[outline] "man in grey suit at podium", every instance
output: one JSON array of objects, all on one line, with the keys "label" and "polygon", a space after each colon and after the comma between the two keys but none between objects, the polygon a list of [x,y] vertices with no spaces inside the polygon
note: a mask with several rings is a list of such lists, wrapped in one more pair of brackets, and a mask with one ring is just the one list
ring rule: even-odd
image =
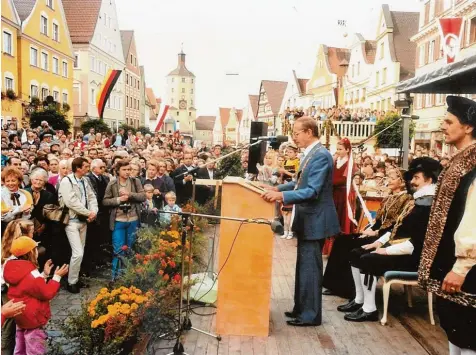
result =
[{"label": "man in grey suit at podium", "polygon": [[296,120],[293,129],[293,139],[297,146],[304,149],[304,156],[301,161],[296,181],[274,187],[269,187],[262,197],[267,201],[282,201],[284,205],[294,205],[295,213],[292,229],[298,239],[295,286],[294,305],[292,312],[285,312],[286,317],[291,318],[287,323],[293,326],[316,326],[322,323],[322,283],[323,273],[322,248],[326,237],[334,236],[340,232],[340,226],[333,200],[332,189],[333,160],[329,151],[319,143],[319,134],[316,122],[311,117],[303,117]]}]

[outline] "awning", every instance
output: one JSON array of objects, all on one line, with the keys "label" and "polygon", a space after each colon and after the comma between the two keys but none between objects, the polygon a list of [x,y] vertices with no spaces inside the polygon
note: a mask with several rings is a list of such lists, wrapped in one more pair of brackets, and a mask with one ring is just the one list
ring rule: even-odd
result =
[{"label": "awning", "polygon": [[432,72],[401,82],[397,87],[397,93],[430,93],[453,94],[476,94],[476,54],[457,62],[446,65]]}]

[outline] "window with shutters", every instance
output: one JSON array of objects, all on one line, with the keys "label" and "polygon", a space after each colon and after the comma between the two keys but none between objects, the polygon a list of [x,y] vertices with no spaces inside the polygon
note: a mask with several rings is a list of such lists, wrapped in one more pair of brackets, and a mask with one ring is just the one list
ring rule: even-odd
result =
[{"label": "window with shutters", "polygon": [[53,73],[55,74],[59,74],[59,59],[57,57],[53,57],[52,61],[53,63]]},{"label": "window with shutters", "polygon": [[424,11],[424,25],[428,24],[430,16],[430,1],[429,1],[425,4]]},{"label": "window with shutters", "polygon": [[57,41],[58,43],[59,41],[59,25],[57,23],[53,23],[53,40]]},{"label": "window with shutters", "polygon": [[5,77],[5,89],[8,90],[14,90],[14,83],[12,78],[10,77]]},{"label": "window with shutters", "polygon": [[33,97],[38,97],[38,86],[36,85],[31,85],[30,90],[30,96]]},{"label": "window with shutters", "polygon": [[38,50],[35,48],[30,48],[30,65],[34,66],[38,66]]},{"label": "window with shutters", "polygon": [[53,91],[53,97],[54,101],[58,102],[59,100],[59,91]]},{"label": "window with shutters", "polygon": [[426,94],[425,97],[425,107],[431,107],[432,105],[432,94]]},{"label": "window with shutters", "polygon": [[3,34],[3,52],[9,54],[9,55],[13,55],[12,46],[13,42],[12,41],[12,34],[9,32],[4,31]]},{"label": "window with shutters", "polygon": [[425,65],[424,63],[425,57],[425,46],[424,44],[420,46],[418,50],[418,66],[421,67]]},{"label": "window with shutters", "polygon": [[41,68],[46,71],[48,70],[48,54],[44,52],[41,52]]},{"label": "window with shutters", "polygon": [[68,103],[68,94],[67,93],[63,93],[63,103]]},{"label": "window with shutters", "polygon": [[474,43],[476,43],[476,17],[475,17],[470,20],[470,28],[469,43],[470,45]]},{"label": "window with shutters", "polygon": [[42,88],[42,100],[46,100],[46,99],[49,94],[49,90],[46,88]]},{"label": "window with shutters", "polygon": [[428,59],[429,63],[432,63],[435,59],[435,40],[431,40],[429,43]]},{"label": "window with shutters", "polygon": [[47,35],[48,35],[48,19],[44,16],[42,14],[40,22],[40,29],[42,34]]}]

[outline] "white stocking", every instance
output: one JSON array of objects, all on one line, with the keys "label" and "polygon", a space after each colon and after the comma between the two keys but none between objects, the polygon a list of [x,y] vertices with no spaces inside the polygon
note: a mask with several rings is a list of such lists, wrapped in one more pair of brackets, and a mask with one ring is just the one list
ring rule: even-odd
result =
[{"label": "white stocking", "polygon": [[362,284],[360,276],[360,271],[359,269],[352,266],[351,268],[352,272],[352,274],[355,286],[355,291],[356,293],[354,301],[355,303],[362,304],[364,303],[364,296]]},{"label": "white stocking", "polygon": [[366,313],[370,313],[375,311],[377,310],[375,302],[375,295],[377,283],[377,277],[372,275],[368,275],[368,282],[372,284],[369,291],[369,286],[364,284],[364,280],[366,276],[366,275],[362,274],[360,275],[361,281],[361,285],[363,289],[364,295],[364,303],[362,308]]},{"label": "white stocking", "polygon": [[449,342],[449,355],[476,355],[476,351],[469,349],[463,349]]}]

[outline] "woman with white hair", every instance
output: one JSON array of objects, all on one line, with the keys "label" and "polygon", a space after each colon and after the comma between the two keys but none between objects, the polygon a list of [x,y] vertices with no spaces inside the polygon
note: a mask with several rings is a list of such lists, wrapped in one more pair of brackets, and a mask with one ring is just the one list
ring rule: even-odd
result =
[{"label": "woman with white hair", "polygon": [[51,222],[44,217],[43,212],[45,205],[58,205],[58,201],[54,194],[46,190],[45,187],[48,180],[48,172],[44,169],[40,167],[36,167],[30,174],[30,180],[31,186],[26,189],[32,195],[33,201],[33,207],[30,218],[34,223],[34,240],[41,242],[42,246],[46,248],[46,255],[44,260],[40,260],[40,269],[43,263],[50,257],[51,251],[51,245],[54,238],[52,237]]}]

